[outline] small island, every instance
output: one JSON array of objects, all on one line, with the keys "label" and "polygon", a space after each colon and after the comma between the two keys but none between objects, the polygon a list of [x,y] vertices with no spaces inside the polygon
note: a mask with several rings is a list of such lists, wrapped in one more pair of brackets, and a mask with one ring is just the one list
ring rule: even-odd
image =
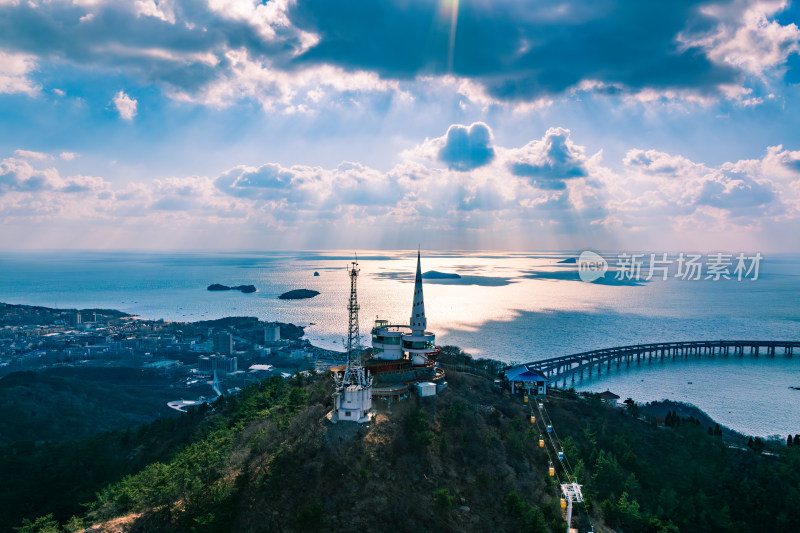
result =
[{"label": "small island", "polygon": [[430,270],[432,271],[425,272],[422,276],[423,279],[459,279],[462,277],[456,273],[447,273]]},{"label": "small island", "polygon": [[559,264],[573,264],[577,263],[577,259],[573,257],[558,261]]},{"label": "small island", "polygon": [[319,272],[315,271],[313,275],[313,276],[317,277],[320,276]]},{"label": "small island", "polygon": [[320,294],[318,291],[311,290],[305,289],[295,289],[282,294],[279,297],[279,299],[287,300],[303,299],[312,298]]},{"label": "small island", "polygon": [[230,287],[225,285],[215,283],[208,286],[207,289],[209,291],[221,291],[238,290],[244,293],[253,293],[257,291],[254,285],[242,285]]}]

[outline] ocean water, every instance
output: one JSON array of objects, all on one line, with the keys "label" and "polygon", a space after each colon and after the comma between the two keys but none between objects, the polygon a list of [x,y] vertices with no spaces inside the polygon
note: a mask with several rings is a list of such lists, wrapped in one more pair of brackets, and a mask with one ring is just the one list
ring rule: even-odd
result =
[{"label": "ocean water", "polygon": [[[456,344],[474,355],[510,362],[525,362],[598,348],[659,341],[734,339],[800,339],[800,255],[765,256],[757,280],[659,280],[625,284],[580,282],[574,264],[558,263],[578,253],[556,252],[522,253],[422,252],[423,271],[455,272],[463,276],[457,280],[425,280],[424,290],[429,329],[437,334],[437,344]],[[0,301],[55,307],[97,307],[118,309],[152,319],[191,321],[241,314],[307,326],[306,335],[316,345],[340,350],[346,333],[349,280],[345,268],[353,258],[351,252],[172,253],[117,253],[77,252],[0,254]],[[800,392],[787,388],[800,385],[800,355],[790,360],[771,359],[670,363],[627,371],[579,384],[580,389],[601,390],[609,388],[621,396],[643,401],[665,398],[691,402],[733,429],[756,435],[800,433]],[[375,317],[407,324],[411,308],[416,251],[367,251],[359,254],[360,329],[366,344]],[[258,293],[210,292],[205,289],[211,283],[256,285]],[[300,288],[317,290],[321,295],[308,300],[278,300],[280,293]]]}]

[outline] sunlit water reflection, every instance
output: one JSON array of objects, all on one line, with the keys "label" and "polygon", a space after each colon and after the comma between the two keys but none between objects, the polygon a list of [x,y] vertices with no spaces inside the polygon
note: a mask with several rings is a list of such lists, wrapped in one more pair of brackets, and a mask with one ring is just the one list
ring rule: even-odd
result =
[{"label": "sunlit water reflection", "polygon": [[[455,344],[475,355],[509,362],[533,360],[611,346],[662,341],[734,339],[800,339],[800,258],[793,256],[766,257],[758,281],[655,281],[633,285],[591,284],[579,282],[574,265],[558,263],[575,253],[423,253],[423,271],[457,272],[460,280],[425,280],[424,292],[429,328],[437,334],[438,344]],[[58,307],[98,307],[118,309],[148,318],[185,321],[244,315],[308,326],[305,333],[315,345],[341,349],[347,321],[346,302],[350,284],[344,268],[352,256],[341,252],[272,252],[260,253],[137,254],[133,253],[47,253],[5,254],[0,257],[0,301]],[[643,401],[670,398],[694,403],[726,425],[752,434],[800,433],[800,391],[788,390],[789,385],[800,386],[800,355],[789,361],[774,360],[685,363],[620,373],[581,385],[598,391],[609,387],[619,395]],[[407,322],[411,308],[416,252],[375,251],[360,254],[359,300],[361,305],[361,332],[366,343],[370,327],[376,316],[400,323]],[[256,285],[257,294],[206,291],[210,283]],[[297,288],[315,289],[321,295],[307,300],[278,300],[279,294]],[[677,386],[692,380],[690,388]],[[699,371],[709,379],[696,378]]]}]

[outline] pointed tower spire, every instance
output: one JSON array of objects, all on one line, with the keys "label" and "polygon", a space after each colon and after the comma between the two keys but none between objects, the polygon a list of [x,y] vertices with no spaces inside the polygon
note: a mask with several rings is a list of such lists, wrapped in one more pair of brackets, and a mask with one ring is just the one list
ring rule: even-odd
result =
[{"label": "pointed tower spire", "polygon": [[410,325],[414,335],[422,334],[427,327],[427,320],[425,315],[422,280],[421,263],[420,252],[418,249],[418,257],[415,281],[414,295]]}]

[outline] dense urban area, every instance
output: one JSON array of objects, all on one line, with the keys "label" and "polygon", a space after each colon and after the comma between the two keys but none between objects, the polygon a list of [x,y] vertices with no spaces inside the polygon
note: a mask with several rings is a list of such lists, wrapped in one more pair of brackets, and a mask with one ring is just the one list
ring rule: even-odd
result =
[{"label": "dense urban area", "polygon": [[239,388],[273,374],[286,376],[298,370],[328,368],[336,353],[311,346],[303,336],[303,328],[291,324],[262,322],[253,317],[234,317],[190,323],[142,319],[119,311],[100,309],[66,310],[0,303],[0,377],[16,371],[51,369],[69,367],[132,368],[141,369],[143,376],[168,377],[172,387],[191,388],[216,376],[226,389]]}]

